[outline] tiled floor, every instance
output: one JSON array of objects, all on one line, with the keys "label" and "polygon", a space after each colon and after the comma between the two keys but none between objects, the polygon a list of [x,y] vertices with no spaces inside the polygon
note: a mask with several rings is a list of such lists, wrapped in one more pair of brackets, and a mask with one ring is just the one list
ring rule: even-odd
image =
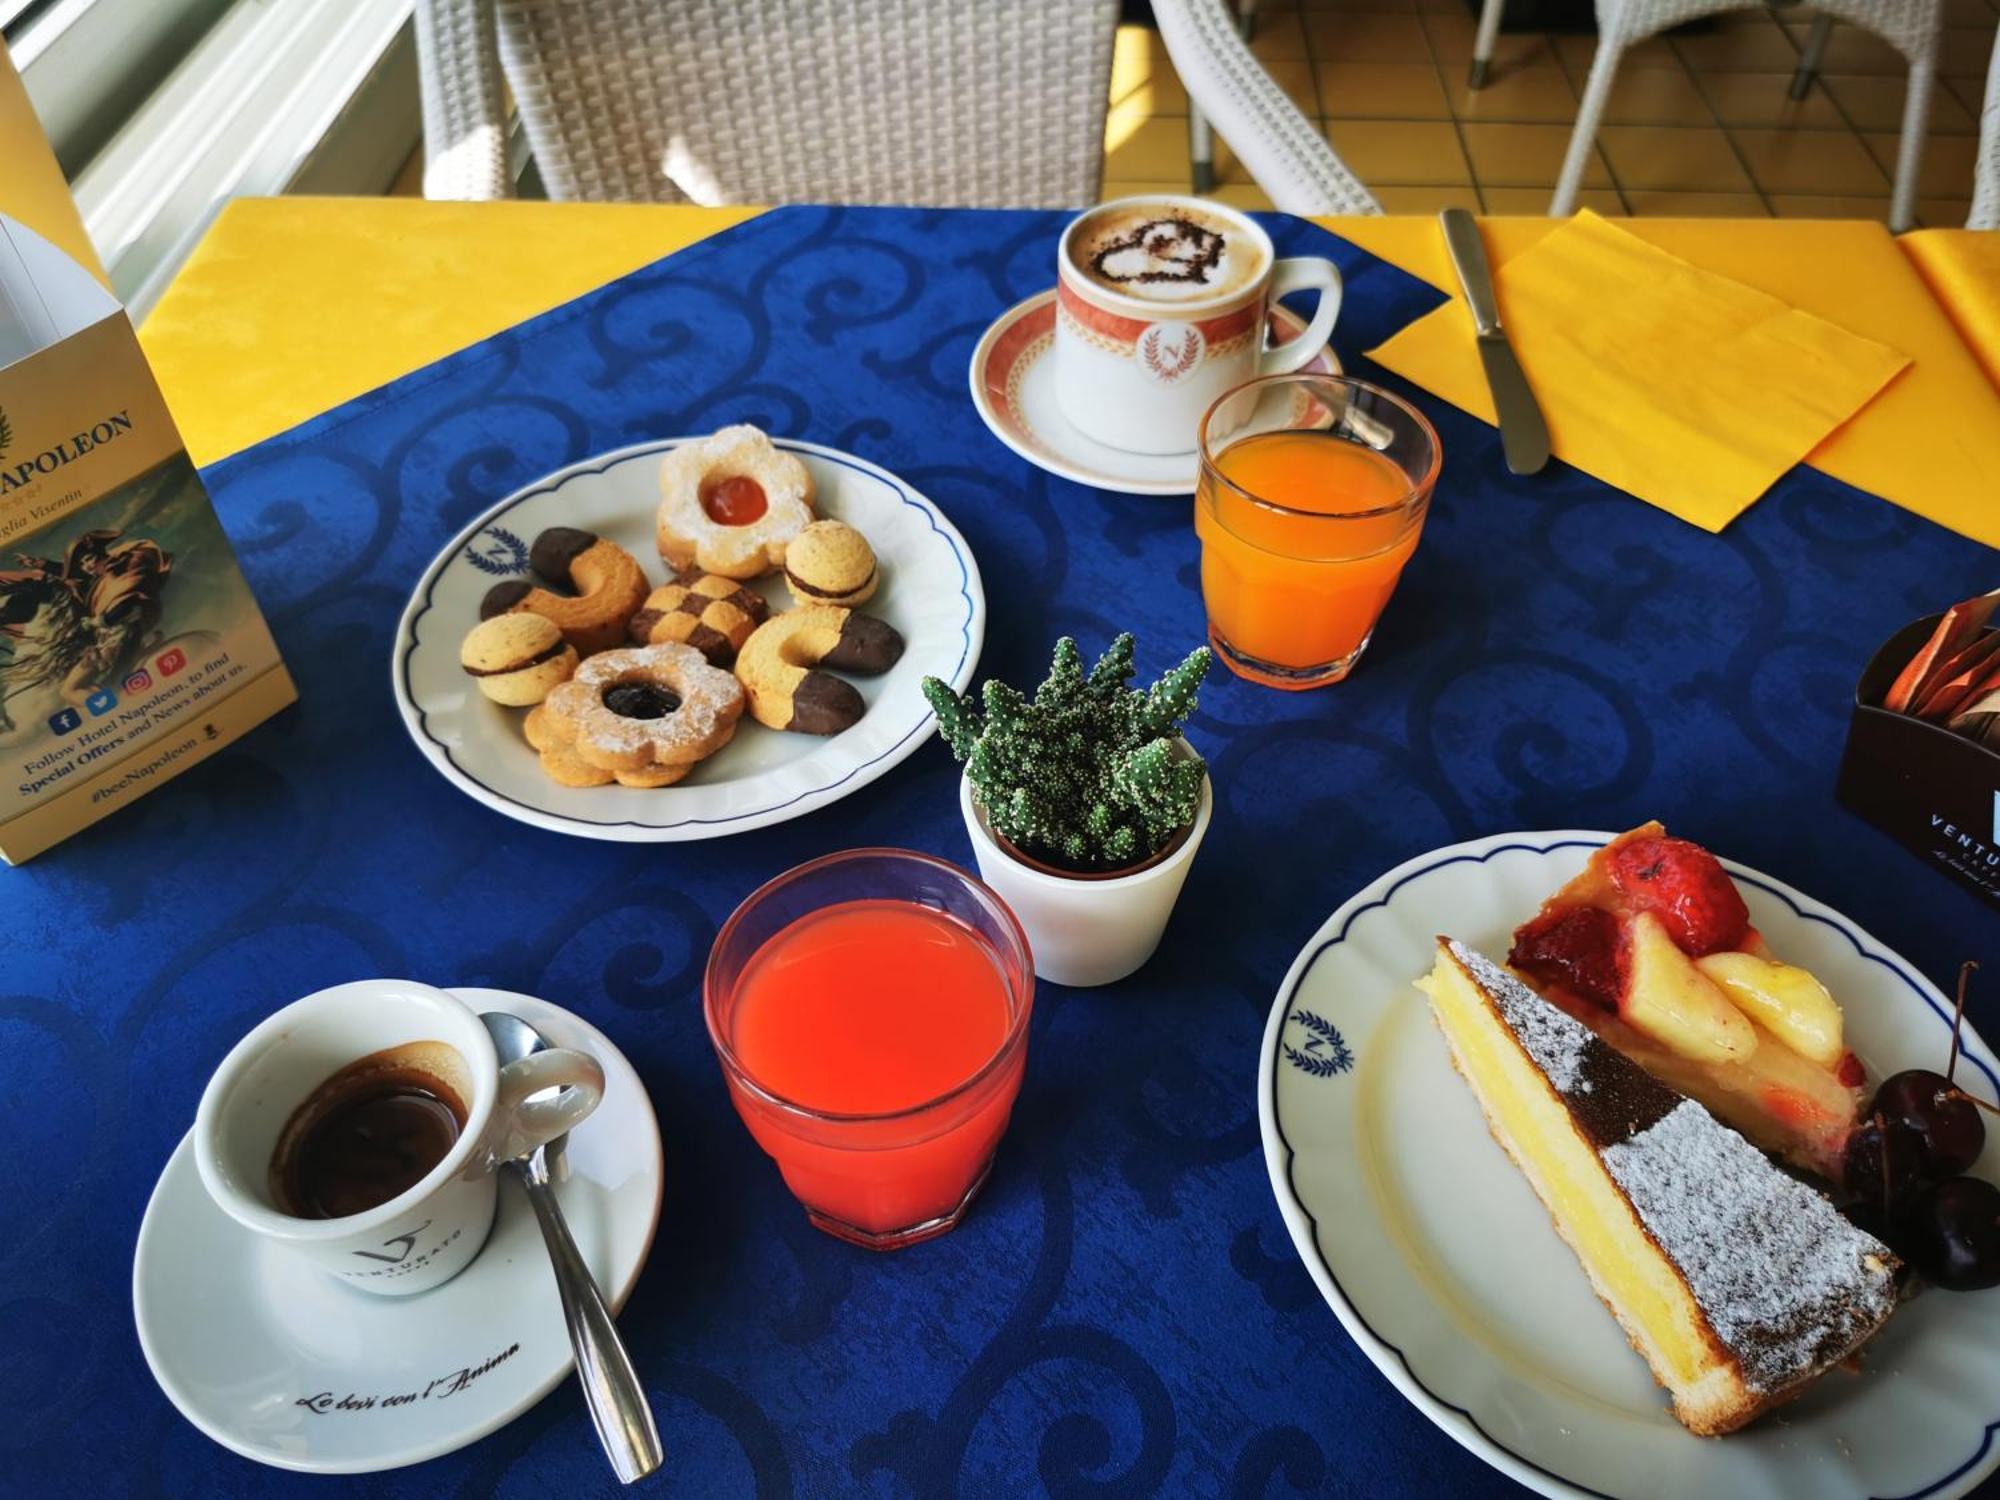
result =
[{"label": "tiled floor", "polygon": [[[1726,14],[1705,31],[1654,38],[1626,52],[1580,201],[1608,215],[1883,217],[1887,210],[1907,69],[1901,58],[1873,35],[1840,25],[1831,40],[1822,77],[1802,102],[1786,96],[1812,13],[1801,6]],[[1252,49],[1390,212],[1429,212],[1453,203],[1498,214],[1545,214],[1594,47],[1592,36],[1502,35],[1488,85],[1475,93],[1465,86],[1475,21],[1463,0],[1261,0]],[[1129,24],[1118,35],[1106,145],[1105,196],[1188,190],[1191,181],[1185,92],[1156,34]],[[1919,218],[1927,224],[1962,224],[1968,211],[1978,114],[2000,12],[2000,0],[1946,0],[1947,25],[1920,186]],[[1217,197],[1253,208],[1269,203],[1225,145],[1219,145]]]}]

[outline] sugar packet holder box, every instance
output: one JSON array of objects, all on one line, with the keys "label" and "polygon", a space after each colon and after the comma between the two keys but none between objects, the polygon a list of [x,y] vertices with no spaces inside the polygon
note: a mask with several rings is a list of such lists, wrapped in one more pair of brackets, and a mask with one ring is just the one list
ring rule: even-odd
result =
[{"label": "sugar packet holder box", "polygon": [[[295,699],[296,691],[153,377],[123,307],[90,270],[20,219],[0,210],[0,768],[0,858],[17,865],[196,765]],[[19,140],[20,99],[0,97],[7,173],[56,168],[37,127]],[[19,90],[19,79],[0,50],[0,96]]]},{"label": "sugar packet holder box", "polygon": [[1942,616],[1930,615],[1899,630],[1875,654],[1861,676],[1836,789],[1837,800],[1954,879],[2000,906],[2000,753],[1937,724],[1880,706],[1897,675],[1930,637]]}]

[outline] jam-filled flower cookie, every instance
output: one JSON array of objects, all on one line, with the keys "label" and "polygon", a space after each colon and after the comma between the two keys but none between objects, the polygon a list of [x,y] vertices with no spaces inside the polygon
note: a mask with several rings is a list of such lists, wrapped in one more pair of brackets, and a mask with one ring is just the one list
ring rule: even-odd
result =
[{"label": "jam-filled flower cookie", "polygon": [[494,585],[481,601],[480,616],[484,620],[510,613],[528,612],[554,621],[577,652],[585,656],[614,647],[626,639],[628,622],[641,606],[650,588],[636,560],[621,547],[588,531],[558,526],[539,533],[530,549],[529,566],[552,589],[514,578]]},{"label": "jam-filled flower cookie", "polygon": [[550,691],[573,674],[579,662],[578,654],[555,622],[534,613],[505,614],[482,621],[469,632],[461,645],[460,662],[483,696],[507,707],[527,707],[542,702]]},{"label": "jam-filled flower cookie", "polygon": [[833,606],[813,605],[778,614],[755,631],[738,655],[735,672],[748,695],[751,715],[769,728],[819,735],[836,735],[860,720],[867,706],[856,688],[821,667],[867,676],[887,672],[903,654],[904,640],[894,628],[876,617]]},{"label": "jam-filled flower cookie", "polygon": [[758,578],[782,566],[789,543],[813,520],[814,483],[808,469],[797,457],[774,446],[762,430],[738,424],[673,449],[663,460],[660,477],[662,498],[657,514],[656,539],[661,556],[679,573],[694,569],[735,579]]},{"label": "jam-filled flower cookie", "polygon": [[671,583],[655,589],[629,623],[630,638],[639,645],[679,642],[696,647],[713,667],[728,668],[753,631],[769,617],[769,605],[761,595],[732,579],[706,573],[691,580]]},{"label": "jam-filled flower cookie", "polygon": [[880,580],[876,556],[865,535],[840,520],[822,519],[806,527],[788,547],[784,562],[786,585],[800,605],[825,604],[853,608],[869,600],[876,592]]},{"label": "jam-filled flower cookie", "polygon": [[524,732],[551,778],[567,786],[602,785],[614,780],[627,786],[658,787],[677,781],[732,739],[745,706],[745,692],[732,674],[710,666],[697,649],[679,642],[603,652],[584,661],[570,680],[558,686],[524,723]]}]

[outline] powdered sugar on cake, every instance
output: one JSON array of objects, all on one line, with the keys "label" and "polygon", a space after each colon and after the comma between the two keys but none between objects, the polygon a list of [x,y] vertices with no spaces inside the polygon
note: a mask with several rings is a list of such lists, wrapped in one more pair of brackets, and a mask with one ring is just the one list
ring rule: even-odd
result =
[{"label": "powdered sugar on cake", "polygon": [[1527,985],[1483,955],[1456,941],[1449,941],[1449,951],[1498,1008],[1506,1024],[1558,1092],[1568,1095],[1589,1093],[1591,1086],[1583,1075],[1585,1059],[1595,1036],[1590,1030],[1533,991]]},{"label": "powdered sugar on cake", "polygon": [[1779,1390],[1842,1358],[1884,1319],[1895,1304],[1894,1256],[1882,1244],[1853,1226],[1823,1195],[1776,1168],[1755,1148],[1693,1101],[1684,1101],[1652,1126],[1602,1152],[1602,1160],[1656,1242],[1680,1269],[1716,1334],[1740,1362],[1746,1382],[1763,1393]]}]

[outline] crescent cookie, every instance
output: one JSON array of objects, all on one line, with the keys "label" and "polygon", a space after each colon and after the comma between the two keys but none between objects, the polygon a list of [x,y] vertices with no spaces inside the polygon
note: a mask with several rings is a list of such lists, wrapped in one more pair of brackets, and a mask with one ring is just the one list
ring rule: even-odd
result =
[{"label": "crescent cookie", "polygon": [[697,648],[712,666],[727,669],[750,634],[769,617],[769,606],[762,596],[733,579],[706,573],[690,581],[670,583],[652,591],[628,625],[631,638],[638,645],[680,642]]},{"label": "crescent cookie", "polygon": [[627,623],[643,602],[649,586],[635,558],[614,543],[582,530],[558,526],[539,533],[530,550],[530,569],[547,583],[574,591],[568,595],[516,578],[493,585],[479,606],[482,620],[518,611],[532,613],[554,621],[577,652],[585,657],[623,642]]},{"label": "crescent cookie", "polygon": [[735,671],[749,698],[750,714],[769,728],[819,735],[839,734],[861,719],[867,705],[856,689],[820,666],[867,676],[886,672],[901,657],[905,643],[898,632],[878,618],[835,606],[813,605],[779,614],[757,629],[739,653]]},{"label": "crescent cookie", "polygon": [[874,596],[880,581],[876,555],[864,535],[844,522],[824,518],[806,527],[788,547],[784,564],[787,587],[800,605],[825,604],[853,608]]},{"label": "crescent cookie", "polygon": [[676,447],[663,459],[660,476],[662,498],[657,512],[656,541],[660,554],[678,573],[693,569],[737,579],[754,579],[783,566],[787,546],[813,519],[814,481],[800,459],[775,447],[763,432],[750,425],[736,425]]},{"label": "crescent cookie", "polygon": [[540,703],[550,690],[574,673],[579,656],[554,622],[534,613],[503,614],[481,622],[466,635],[460,650],[460,664],[484,696],[507,707],[522,707]]},{"label": "crescent cookie", "polygon": [[632,786],[661,786],[676,781],[732,739],[745,704],[744,692],[732,675],[710,666],[692,645],[664,644],[603,652],[584,661],[570,681],[560,684],[524,722],[524,734],[541,755],[543,770],[562,785],[601,785],[612,780]]}]

